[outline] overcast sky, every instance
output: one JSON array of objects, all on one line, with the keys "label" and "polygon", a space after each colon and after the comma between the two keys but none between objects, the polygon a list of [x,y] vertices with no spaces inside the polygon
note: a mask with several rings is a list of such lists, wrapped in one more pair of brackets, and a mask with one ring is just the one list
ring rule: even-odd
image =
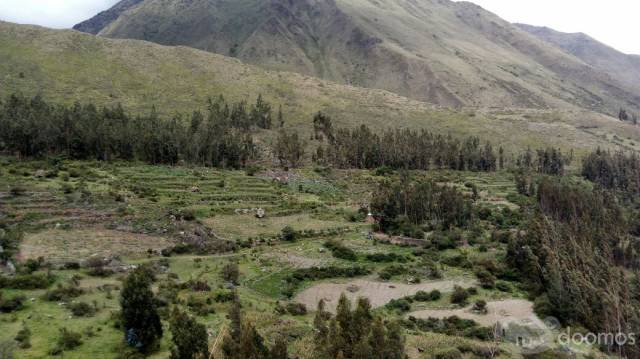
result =
[{"label": "overcast sky", "polygon": [[[566,32],[584,32],[597,39],[624,52],[640,54],[640,40],[637,35],[640,34],[640,1],[632,0],[472,0],[476,3],[509,21],[549,27]],[[0,19],[12,22],[34,24],[56,28],[68,28],[114,5],[119,0],[0,0]]]}]

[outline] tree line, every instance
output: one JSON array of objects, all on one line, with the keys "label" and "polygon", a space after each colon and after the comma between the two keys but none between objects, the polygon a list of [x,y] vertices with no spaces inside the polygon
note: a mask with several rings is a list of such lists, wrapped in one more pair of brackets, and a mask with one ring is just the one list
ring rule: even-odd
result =
[{"label": "tree line", "polygon": [[[256,147],[250,132],[252,128],[271,129],[274,115],[271,105],[259,95],[254,105],[249,105],[244,101],[229,103],[222,96],[208,101],[205,112],[195,111],[190,116],[176,115],[169,119],[161,118],[154,108],[146,115],[132,116],[119,105],[99,108],[93,104],[83,105],[79,103],[70,106],[50,104],[39,96],[28,98],[20,94],[12,94],[0,103],[0,150],[26,157],[34,157],[50,155],[64,155],[74,159],[121,160],[138,160],[154,164],[176,164],[182,161],[208,166],[227,167],[240,167],[256,156]],[[282,122],[282,112],[278,111],[278,121]]]},{"label": "tree line", "polygon": [[[318,146],[313,158],[317,162],[325,162],[339,168],[371,169],[384,166],[396,169],[425,170],[436,168],[443,168],[455,170],[484,171],[495,171],[504,161],[503,157],[504,151],[500,148],[498,156],[489,142],[483,143],[478,138],[473,136],[460,140],[452,137],[435,134],[426,130],[396,129],[390,129],[384,130],[379,133],[364,125],[351,129],[344,128],[333,130],[326,120],[320,126],[316,119],[313,126],[317,133],[316,138],[322,140],[327,139],[327,144]],[[327,118],[323,114],[321,118]]]},{"label": "tree line", "polygon": [[405,178],[400,181],[381,184],[373,196],[371,207],[380,230],[388,233],[404,235],[417,238],[423,238],[422,226],[426,225],[446,229],[453,227],[463,227],[470,223],[473,214],[472,201],[468,199],[455,187],[438,184],[432,181],[411,181]]},{"label": "tree line", "polygon": [[[630,223],[625,209],[620,207],[615,196],[604,190],[592,189],[582,184],[575,184],[562,178],[545,177],[538,181],[536,202],[533,213],[523,229],[508,245],[507,262],[536,298],[536,309],[538,313],[559,318],[565,324],[580,323],[594,333],[631,333],[639,330],[638,291],[630,286],[623,267],[637,268],[638,241],[630,237]],[[607,350],[620,350],[627,355],[638,355],[637,348],[633,346],[618,348],[614,345],[608,345]]]},{"label": "tree line", "polygon": [[582,175],[587,179],[605,188],[632,194],[636,194],[640,193],[640,157],[635,153],[626,153],[622,151],[617,151],[612,153],[599,148],[585,157],[582,163]]}]

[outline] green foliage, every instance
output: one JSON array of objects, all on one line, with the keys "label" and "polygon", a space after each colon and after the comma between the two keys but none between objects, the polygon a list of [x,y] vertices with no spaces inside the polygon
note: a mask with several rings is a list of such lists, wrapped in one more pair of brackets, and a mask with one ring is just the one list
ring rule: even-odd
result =
[{"label": "green foliage", "polygon": [[379,273],[379,275],[380,279],[385,280],[389,280],[393,277],[395,276],[404,274],[408,272],[408,270],[405,266],[401,265],[391,265],[384,267]]},{"label": "green foliage", "polygon": [[[24,349],[26,349],[31,348],[31,341],[30,343],[31,336],[31,332],[28,327],[24,326],[23,326],[21,330],[19,331],[14,339],[18,344],[19,348]],[[1,355],[0,353],[0,358],[4,358]]]},{"label": "green foliage", "polygon": [[[140,160],[154,164],[176,164],[181,160],[212,166],[237,168],[243,166],[256,155],[252,137],[248,131],[253,126],[270,126],[270,106],[260,98],[250,115],[244,102],[229,104],[222,97],[208,102],[206,117],[196,110],[191,116],[190,121],[186,121],[179,115],[171,119],[161,119],[154,108],[145,116],[131,116],[120,106],[98,109],[94,104],[67,106],[49,104],[38,96],[30,99],[18,94],[13,94],[0,104],[0,143],[4,144],[4,149],[29,157],[35,157],[53,153],[63,154],[75,159],[86,159],[111,160],[115,159]],[[70,172],[71,177],[76,177],[73,168]]]},{"label": "green foliage", "polygon": [[162,335],[162,325],[157,310],[157,306],[155,298],[151,288],[153,277],[148,268],[143,267],[139,267],[129,274],[124,281],[120,301],[124,333],[127,344],[143,352],[147,351],[153,347]]},{"label": "green foliage", "polygon": [[239,284],[239,273],[240,275],[238,264],[235,262],[230,262],[226,264],[222,267],[221,274],[220,274],[222,279],[227,282],[237,285]]},{"label": "green foliage", "polygon": [[640,181],[637,180],[640,178],[640,158],[635,152],[627,153],[619,151],[612,154],[599,148],[583,159],[582,164],[582,174],[585,178],[606,188],[636,194],[640,193]]},{"label": "green foliage", "polygon": [[421,225],[427,222],[439,224],[443,229],[448,229],[454,226],[464,227],[470,222],[472,217],[471,202],[465,198],[455,187],[443,186],[431,181],[408,181],[404,180],[399,182],[387,183],[381,185],[373,196],[372,209],[377,218],[380,228],[385,232],[396,233],[400,230],[403,223],[407,222],[414,225]]},{"label": "green foliage", "polygon": [[0,291],[0,313],[10,313],[22,309],[26,298],[22,295],[15,295],[7,299]]},{"label": "green foliage", "polygon": [[0,288],[15,289],[22,289],[26,290],[35,289],[45,289],[49,287],[54,281],[54,277],[50,275],[41,273],[32,273],[30,274],[20,274],[13,277],[0,276]]},{"label": "green foliage", "polygon": [[337,258],[346,260],[353,261],[357,260],[357,256],[356,252],[342,244],[342,243],[335,240],[330,240],[324,243],[324,245],[327,248],[332,252],[333,256]]},{"label": "green foliage", "polygon": [[67,329],[68,328],[61,328],[60,332],[56,346],[50,352],[51,355],[59,355],[63,353],[61,352],[72,350],[83,344],[82,343],[81,334]]},{"label": "green foliage", "polygon": [[170,324],[173,346],[171,356],[172,359],[185,359],[206,358],[208,354],[208,337],[206,327],[198,322],[192,317],[176,308],[171,313]]},{"label": "green foliage", "polygon": [[468,299],[470,295],[468,291],[465,289],[459,286],[454,286],[454,289],[451,295],[451,303],[461,305],[466,305]]},{"label": "green foliage", "polygon": [[421,319],[409,316],[408,320],[403,321],[402,324],[409,329],[417,329],[424,332],[431,332],[444,334],[452,336],[462,336],[475,339],[484,340],[489,340],[493,339],[493,329],[488,327],[482,327],[477,323],[472,320],[464,319],[454,316],[442,319],[433,318]]},{"label": "green foliage", "polygon": [[292,227],[287,225],[282,230],[280,235],[280,239],[284,241],[291,242],[295,241],[297,237],[297,233]]},{"label": "green foliage", "polygon": [[[496,155],[490,143],[481,144],[477,137],[468,137],[461,141],[448,136],[437,135],[425,130],[417,131],[406,129],[390,129],[377,133],[365,125],[352,129],[340,129],[333,131],[329,143],[324,151],[327,161],[340,168],[350,168],[371,169],[378,168],[409,169],[413,170],[417,169],[426,170],[433,168],[447,168],[455,170],[486,171],[496,171]],[[314,117],[314,126],[316,121]]]},{"label": "green foliage", "polygon": [[314,341],[315,346],[314,354],[318,359],[341,358],[348,358],[401,359],[405,357],[405,339],[398,323],[393,321],[386,323],[379,318],[375,318],[371,312],[371,306],[367,298],[359,298],[355,309],[351,310],[351,303],[343,294],[340,298],[337,306],[335,318],[324,310],[324,302],[320,300],[314,321],[315,336]]},{"label": "green foliage", "polygon": [[0,248],[2,248],[2,251],[0,251],[0,262],[10,260],[12,260],[14,256],[17,252],[23,237],[23,233],[19,230],[14,228],[4,228],[0,227]]},{"label": "green foliage", "polygon": [[79,302],[75,303],[72,303],[68,305],[68,309],[71,311],[74,316],[79,317],[90,317],[94,316],[96,312],[96,308],[93,306],[87,303],[83,302]]},{"label": "green foliage", "polygon": [[274,147],[274,152],[277,159],[283,168],[295,168],[300,165],[305,153],[306,144],[295,131],[288,132],[281,128]]}]

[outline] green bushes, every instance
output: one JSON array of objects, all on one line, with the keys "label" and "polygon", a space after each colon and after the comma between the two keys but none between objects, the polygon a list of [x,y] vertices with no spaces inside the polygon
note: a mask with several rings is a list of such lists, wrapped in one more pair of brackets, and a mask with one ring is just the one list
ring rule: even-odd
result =
[{"label": "green bushes", "polygon": [[407,320],[403,321],[403,325],[410,329],[416,329],[425,332],[431,332],[449,335],[450,336],[459,336],[486,341],[493,339],[493,332],[492,328],[481,327],[479,324],[472,320],[462,319],[456,316],[440,319],[435,318],[421,319],[410,316]]},{"label": "green bushes", "polygon": [[379,278],[383,280],[389,280],[394,276],[400,275],[404,274],[408,272],[407,268],[401,265],[391,265],[382,269],[379,273]]},{"label": "green bushes", "polygon": [[0,291],[0,313],[10,313],[22,309],[25,301],[25,297],[21,295],[17,295],[10,298],[5,298]]},{"label": "green bushes", "polygon": [[297,237],[297,233],[296,232],[291,226],[285,226],[282,230],[280,235],[280,239],[283,241],[291,242],[295,241]]},{"label": "green bushes", "polygon": [[286,297],[291,297],[299,284],[306,280],[317,280],[342,277],[349,278],[367,275],[371,273],[369,269],[360,266],[346,267],[341,267],[330,266],[326,267],[321,267],[301,268],[297,269],[287,277],[284,280],[282,292]]},{"label": "green bushes", "polygon": [[301,316],[307,314],[307,309],[305,305],[300,303],[293,302],[289,302],[283,306],[283,305],[278,302],[277,301],[275,311],[279,314],[283,314],[287,313],[294,316]]},{"label": "green bushes", "polygon": [[45,289],[49,287],[54,281],[54,277],[47,274],[37,273],[31,273],[33,274],[19,275],[14,277],[10,277],[0,276],[0,288],[15,289],[31,290],[36,289]]},{"label": "green bushes", "polygon": [[79,302],[77,303],[72,303],[68,305],[68,309],[71,311],[74,316],[79,317],[91,317],[95,315],[96,311],[96,310],[95,306],[93,306],[87,303],[83,302]]},{"label": "green bushes", "polygon": [[470,295],[469,291],[459,286],[454,286],[454,289],[452,294],[451,295],[451,303],[461,305],[466,305],[467,303],[467,299],[468,299]]},{"label": "green bushes", "polygon": [[416,292],[416,293],[413,297],[414,300],[422,302],[432,301],[436,301],[440,299],[441,297],[441,292],[437,290],[434,290],[430,292],[420,291]]},{"label": "green bushes", "polygon": [[341,259],[352,261],[357,261],[357,254],[351,249],[345,246],[340,242],[333,240],[331,240],[324,243],[324,246],[329,249],[332,253],[334,257]]},{"label": "green bushes", "polygon": [[48,301],[68,301],[73,298],[75,298],[83,294],[83,290],[77,287],[73,286],[67,286],[59,285],[54,289],[49,291],[45,294],[44,299]]},{"label": "green bushes", "polygon": [[409,299],[407,298],[401,298],[399,299],[393,299],[388,303],[385,306],[386,308],[394,310],[397,310],[401,312],[407,312],[411,310],[411,304]]},{"label": "green bushes", "polygon": [[[31,341],[30,343],[31,336],[31,332],[26,326],[22,326],[24,327],[19,331],[14,339],[18,344],[18,347],[22,349],[27,349],[31,347]],[[0,353],[0,358],[2,358],[2,356]]]},{"label": "green bushes", "polygon": [[379,263],[384,263],[395,262],[404,263],[408,261],[407,257],[391,252],[387,253],[378,253],[368,254],[365,256],[366,260]]},{"label": "green bushes", "polygon": [[49,355],[59,355],[66,351],[72,350],[79,346],[83,344],[80,333],[74,332],[65,328],[61,328],[56,347],[49,351]]}]

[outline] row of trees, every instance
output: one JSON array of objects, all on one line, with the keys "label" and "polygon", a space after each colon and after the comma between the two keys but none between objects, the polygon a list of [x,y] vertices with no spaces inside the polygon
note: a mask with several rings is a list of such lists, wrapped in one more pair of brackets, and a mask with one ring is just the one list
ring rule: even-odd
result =
[{"label": "row of trees", "polygon": [[463,194],[454,187],[438,184],[432,181],[411,181],[404,179],[398,182],[382,184],[374,195],[371,205],[372,211],[377,218],[379,227],[382,231],[414,236],[411,232],[415,232],[419,226],[426,224],[439,226],[446,230],[454,226],[463,227],[471,221],[473,212],[471,200],[465,198]]},{"label": "row of trees", "polygon": [[[561,178],[545,177],[538,182],[536,210],[526,225],[526,231],[511,242],[508,249],[507,262],[518,274],[534,295],[539,296],[535,303],[539,312],[557,317],[565,323],[580,323],[593,333],[631,333],[639,330],[638,293],[632,292],[621,266],[637,267],[637,249],[629,235],[630,228],[623,209],[619,207],[614,196],[604,191],[590,189],[582,185],[572,184]],[[638,347],[626,347],[621,350],[628,354]]]},{"label": "row of trees", "polygon": [[627,153],[620,151],[612,153],[599,148],[585,157],[582,164],[582,175],[587,179],[605,188],[616,190],[632,194],[636,194],[640,193],[640,157],[635,153]]},{"label": "row of trees", "polygon": [[529,172],[533,171],[541,174],[554,175],[560,176],[564,174],[566,166],[570,165],[573,160],[573,153],[565,154],[560,149],[552,148],[539,149],[534,152],[529,147],[527,150],[520,154],[516,160],[516,166],[520,171]]},{"label": "row of trees", "polygon": [[425,130],[416,131],[408,129],[387,130],[377,133],[365,125],[352,129],[339,129],[335,131],[323,115],[320,122],[317,116],[313,126],[316,131],[316,138],[322,139],[326,137],[328,141],[327,146],[319,145],[313,158],[318,162],[325,162],[340,168],[353,168],[370,169],[384,166],[399,169],[427,170],[433,168],[446,168],[454,170],[485,171],[494,171],[504,163],[504,151],[499,149],[500,159],[489,142],[482,144],[477,137],[468,137],[461,141],[450,136],[437,135]]},{"label": "row of trees", "polygon": [[[208,101],[205,113],[196,111],[186,118],[180,114],[168,119],[162,119],[153,108],[146,116],[134,116],[127,114],[121,106],[98,108],[94,105],[82,105],[77,103],[72,106],[54,105],[48,103],[40,97],[27,98],[19,94],[12,94],[4,101],[0,101],[0,149],[28,157],[34,157],[55,154],[63,154],[75,159],[87,159],[110,160],[114,159],[139,160],[155,164],[177,164],[180,160],[209,166],[240,167],[257,154],[250,132],[252,128],[270,129],[273,116],[271,106],[259,96],[255,104],[249,107],[245,102],[229,103],[222,97]],[[282,114],[279,110],[278,121],[282,122]]]},{"label": "row of trees", "polygon": [[335,317],[325,310],[324,301],[320,300],[314,320],[315,335],[314,340],[314,358],[323,359],[343,358],[348,359],[405,359],[405,341],[400,324],[396,322],[384,322],[381,318],[372,316],[370,301],[365,298],[359,298],[355,309],[351,310],[351,303],[344,294],[340,297],[337,307]]}]

